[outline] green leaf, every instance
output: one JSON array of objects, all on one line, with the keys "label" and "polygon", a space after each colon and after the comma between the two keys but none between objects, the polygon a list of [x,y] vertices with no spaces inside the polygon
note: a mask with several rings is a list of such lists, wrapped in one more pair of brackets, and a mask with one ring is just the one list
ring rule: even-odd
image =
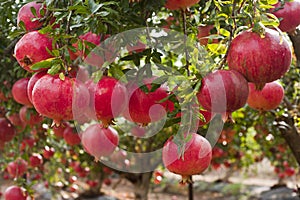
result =
[{"label": "green leaf", "polygon": [[225,36],[226,37],[230,37],[230,32],[223,28],[220,28],[219,30],[220,34]]},{"label": "green leaf", "polygon": [[53,61],[58,60],[55,58],[51,58],[44,60],[34,64],[29,68],[32,70],[37,70],[45,68],[49,68],[53,65]]},{"label": "green leaf", "polygon": [[59,77],[63,82],[65,80],[65,76],[63,72],[62,71],[59,75]]},{"label": "green leaf", "polygon": [[62,68],[61,64],[55,64],[57,65],[53,65],[50,69],[48,69],[47,73],[53,75],[57,74],[61,69]]},{"label": "green leaf", "polygon": [[30,7],[30,9],[32,13],[35,17],[39,17],[37,15],[36,9],[34,7]]},{"label": "green leaf", "polygon": [[103,71],[101,70],[97,70],[99,71],[93,72],[91,77],[92,77],[94,83],[100,82],[99,81],[99,79],[100,81],[103,75]]}]

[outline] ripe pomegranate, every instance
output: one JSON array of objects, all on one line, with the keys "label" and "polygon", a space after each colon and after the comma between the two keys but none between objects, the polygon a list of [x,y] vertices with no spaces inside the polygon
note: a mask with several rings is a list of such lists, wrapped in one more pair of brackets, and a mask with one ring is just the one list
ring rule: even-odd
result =
[{"label": "ripe pomegranate", "polygon": [[29,79],[27,87],[27,93],[29,101],[32,103],[32,91],[36,82],[43,76],[47,74],[47,71],[41,71],[36,73]]},{"label": "ripe pomegranate", "polygon": [[268,111],[277,108],[280,104],[284,97],[284,89],[278,82],[274,81],[274,82],[267,83],[263,88],[262,90],[256,90],[255,86],[253,83],[249,83],[249,94],[247,102],[249,106],[250,107],[256,110],[264,111]]},{"label": "ripe pomegranate", "polygon": [[161,119],[165,116],[167,111],[170,111],[174,109],[174,103],[169,100],[163,102],[159,102],[168,97],[169,93],[168,94],[168,89],[166,86],[162,85],[158,88],[155,91],[151,92],[151,84],[155,78],[151,78],[149,79],[144,79],[143,84],[148,88],[149,92],[145,93],[135,82],[129,82],[127,86],[129,97],[129,102],[123,113],[124,117],[129,120],[138,123],[145,125],[149,123],[157,121]]},{"label": "ripe pomegranate", "polygon": [[4,200],[25,200],[27,199],[27,195],[23,189],[17,186],[11,186],[7,188],[4,193]]},{"label": "ripe pomegranate", "polygon": [[22,132],[25,129],[26,125],[20,118],[20,117],[19,113],[15,113],[8,115],[7,118],[11,124],[15,127],[18,132]]},{"label": "ripe pomegranate", "polygon": [[0,118],[0,141],[4,142],[8,142],[12,140],[16,134],[16,131],[12,124],[5,118]]},{"label": "ripe pomegranate", "polygon": [[[39,28],[44,24],[38,20],[35,20],[33,21],[34,18],[38,18],[38,19],[42,18],[41,12],[43,3],[37,3],[36,1],[32,1],[22,6],[18,12],[17,19],[17,25],[19,26],[21,21],[23,21],[25,26],[25,28],[27,31],[31,31],[35,30]],[[31,9],[35,9],[36,13],[36,15],[35,17],[31,10]],[[45,12],[45,9],[44,10]]]},{"label": "ripe pomegranate", "polygon": [[[97,46],[98,44],[99,46],[102,36],[91,32],[88,32],[84,34],[79,36],[79,38],[83,44],[86,42],[92,43],[93,44]],[[75,52],[69,49],[70,59],[73,60],[77,59],[79,57],[83,57],[83,58],[87,56],[86,51],[85,53],[85,48],[89,49],[89,47],[85,45],[84,44],[84,49],[79,50],[78,46],[78,42],[77,42],[72,45],[75,49],[76,50]]]},{"label": "ripe pomegranate", "polygon": [[102,121],[103,125],[106,127],[111,124],[113,119],[121,114],[125,108],[127,101],[127,92],[126,87],[115,78],[105,76],[100,79],[96,85],[92,81],[88,83],[88,88],[90,92],[90,105],[91,109],[95,111],[97,119]]},{"label": "ripe pomegranate", "polygon": [[29,78],[22,78],[18,80],[13,84],[12,90],[12,94],[15,101],[23,105],[26,105],[31,107],[32,105],[28,97],[27,91],[28,81],[29,83]]},{"label": "ripe pomegranate", "polygon": [[43,152],[43,157],[47,159],[51,159],[49,158],[53,157],[54,153],[55,153],[55,149],[53,147],[45,146]]},{"label": "ripe pomegranate", "polygon": [[192,137],[184,146],[184,151],[182,155],[178,155],[178,147],[173,140],[173,137],[169,138],[167,142],[164,145],[162,152],[162,156],[163,162],[166,168],[173,173],[178,174],[182,176],[182,183],[190,181],[190,176],[193,175],[200,174],[208,168],[210,164],[212,157],[212,148],[209,142],[202,136],[195,133],[191,133]]},{"label": "ripe pomegranate", "polygon": [[33,167],[38,167],[42,165],[43,163],[43,158],[40,154],[36,153],[34,153],[30,156],[29,161],[30,159],[30,166]]},{"label": "ripe pomegranate", "polygon": [[185,9],[194,5],[196,4],[201,0],[166,0],[166,2],[165,7],[171,10],[178,10],[180,9],[185,10]]},{"label": "ripe pomegranate", "polygon": [[[214,25],[206,25],[204,26],[199,26],[198,28],[198,32],[197,37],[201,45],[207,45],[209,42],[209,37],[211,35],[210,31],[214,28]],[[218,39],[212,39],[210,42],[213,43],[218,43]]]},{"label": "ripe pomegranate", "polygon": [[77,130],[70,126],[66,127],[63,133],[64,140],[65,140],[67,144],[71,145],[71,146],[80,144],[81,143],[81,139],[76,131]]},{"label": "ripe pomegranate", "polygon": [[52,129],[54,133],[54,135],[58,138],[63,138],[64,136],[64,132],[66,128],[70,127],[70,124],[66,122],[63,122],[59,125],[61,126],[54,126]]},{"label": "ripe pomegranate", "polygon": [[282,77],[288,70],[290,66],[291,62],[291,51],[288,42],[277,32],[273,30],[266,28],[265,33],[263,37],[259,34],[249,30],[243,32],[233,39],[228,52],[227,60],[229,68],[236,70],[243,74],[248,81],[254,83],[259,90],[265,85],[263,84],[274,81]]},{"label": "ripe pomegranate", "polygon": [[127,43],[126,48],[130,54],[131,53],[133,52],[138,53],[142,52],[146,49],[146,45],[140,41],[138,41],[134,44],[128,44]]},{"label": "ripe pomegranate", "polygon": [[284,32],[291,32],[295,30],[298,25],[300,25],[300,2],[299,0],[295,0],[293,1],[286,1],[284,4],[283,8],[282,8],[278,10],[281,6],[281,2],[278,2],[278,3],[274,5],[274,9],[271,9],[271,11],[276,17],[280,19],[280,22],[279,29]]},{"label": "ripe pomegranate", "polygon": [[8,162],[7,169],[8,173],[14,178],[21,177],[27,170],[28,163],[24,160],[21,158],[17,158],[16,160],[9,163]]},{"label": "ripe pomegranate", "polygon": [[21,121],[26,124],[30,126],[31,127],[35,125],[41,124],[42,120],[43,122],[43,117],[33,109],[28,108],[27,106],[23,106],[20,110],[19,113]]},{"label": "ripe pomegranate", "polygon": [[20,151],[22,151],[33,148],[34,145],[36,145],[36,141],[35,139],[30,137],[31,138],[23,138],[23,139],[20,146]]},{"label": "ripe pomegranate", "polygon": [[84,84],[78,81],[74,78],[69,78],[67,77],[63,80],[60,79],[59,75],[51,75],[47,74],[40,78],[36,83],[33,89],[32,96],[32,101],[34,106],[38,113],[49,118],[53,119],[53,122],[58,125],[63,120],[72,120],[74,115],[79,113],[83,113],[87,107],[89,103],[89,93],[87,89]]},{"label": "ripe pomegranate", "polygon": [[52,39],[50,39],[47,35],[39,33],[38,31],[34,31],[27,33],[19,40],[15,46],[14,53],[14,55],[21,67],[30,72],[36,71],[42,71],[46,69],[32,70],[30,68],[31,66],[36,63],[49,58],[50,58],[54,57],[48,53],[47,49],[51,51],[52,51]]},{"label": "ripe pomegranate", "polygon": [[103,156],[108,156],[113,153],[118,144],[119,140],[118,133],[116,130],[111,127],[105,128],[100,124],[94,124],[90,126],[82,133],[82,144],[87,152],[93,156],[94,156],[96,160],[98,160]]},{"label": "ripe pomegranate", "polygon": [[210,73],[203,78],[201,87],[199,92],[197,96],[199,103],[203,108],[211,112],[216,113],[227,113],[229,117],[232,112],[242,107],[246,104],[247,99],[249,90],[248,89],[248,83],[242,75],[236,71],[232,70],[217,70],[216,72]]}]

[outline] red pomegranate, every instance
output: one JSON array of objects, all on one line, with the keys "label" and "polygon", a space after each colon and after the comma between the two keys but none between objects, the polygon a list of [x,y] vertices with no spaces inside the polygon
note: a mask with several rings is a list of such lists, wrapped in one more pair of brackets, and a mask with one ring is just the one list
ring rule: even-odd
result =
[{"label": "red pomegranate", "polygon": [[207,45],[209,42],[214,43],[218,43],[218,39],[212,39],[210,42],[209,37],[211,35],[210,31],[214,28],[214,25],[206,25],[204,26],[199,26],[198,28],[198,32],[197,37],[201,45]]},{"label": "red pomegranate", "polygon": [[90,94],[90,105],[91,109],[95,112],[97,119],[102,121],[103,125],[106,127],[111,124],[113,119],[121,114],[125,108],[127,104],[127,90],[125,86],[116,79],[112,77],[103,76],[95,85],[93,81],[87,83]]},{"label": "red pomegranate", "polygon": [[31,127],[38,124],[41,124],[42,120],[43,122],[43,117],[33,109],[28,108],[27,106],[23,106],[19,111],[20,118],[22,122],[30,126]]},{"label": "red pomegranate", "polygon": [[64,132],[66,128],[70,127],[70,124],[67,122],[63,122],[59,125],[61,126],[54,126],[52,129],[54,133],[54,135],[58,138],[63,138],[64,136]]},{"label": "red pomegranate", "polygon": [[[88,42],[93,44],[97,46],[98,44],[99,46],[102,36],[91,32],[88,32],[84,34],[79,36],[80,42],[85,43],[83,42]],[[69,49],[69,52],[71,60],[75,60],[78,57],[86,57],[87,55],[85,51],[86,50],[79,50],[78,46],[78,42],[77,42],[72,45],[74,48],[74,50]],[[85,48],[89,49],[88,45],[87,47],[86,45]]]},{"label": "red pomegranate", "polygon": [[233,39],[231,44],[229,48],[227,59],[229,68],[238,71],[245,76],[245,77],[249,82],[253,82],[260,90],[264,85],[266,83],[271,82],[276,80],[282,77],[288,70],[290,66],[291,62],[291,51],[287,41],[277,32],[273,30],[266,28],[265,33],[263,37],[259,34],[251,31],[252,30],[245,31],[241,33]]},{"label": "red pomegranate", "polygon": [[78,81],[74,78],[69,78],[67,77],[63,80],[60,79],[59,75],[49,75],[47,74],[40,78],[36,83],[33,89],[32,96],[32,101],[34,106],[38,113],[49,118],[53,119],[55,124],[59,125],[62,120],[72,120],[74,115],[79,115],[79,113],[83,113],[87,107],[89,103],[89,93],[87,89],[84,84]]},{"label": "red pomegranate", "polygon": [[47,74],[47,71],[41,71],[36,73],[29,79],[27,87],[27,93],[29,101],[32,103],[32,91],[36,82],[43,76]]},{"label": "red pomegranate", "polygon": [[95,157],[96,160],[98,160],[103,156],[108,156],[112,154],[116,148],[118,144],[119,140],[118,133],[116,130],[111,127],[105,128],[100,124],[94,124],[90,126],[82,133],[82,144],[86,151],[90,154]]},{"label": "red pomegranate", "polygon": [[141,41],[137,41],[137,42],[129,44],[126,45],[126,49],[127,49],[129,53],[136,52],[134,53],[139,53],[144,51],[145,50],[147,46],[143,43]]},{"label": "red pomegranate", "polygon": [[14,178],[21,177],[27,170],[28,163],[24,160],[21,158],[17,158],[16,160],[9,163],[8,162],[7,169],[8,173]]},{"label": "red pomegranate", "polygon": [[145,125],[149,123],[157,121],[161,119],[165,116],[168,111],[172,111],[174,108],[174,104],[170,100],[162,101],[169,96],[168,88],[166,86],[162,85],[154,91],[151,91],[151,83],[155,80],[155,76],[154,78],[146,79],[143,80],[143,84],[148,88],[149,92],[147,93],[142,90],[135,82],[129,82],[127,86],[129,96],[129,100],[128,105],[123,112],[123,116],[127,119],[131,121]]},{"label": "red pomegranate", "polygon": [[7,118],[11,124],[15,127],[18,132],[22,132],[26,126],[26,125],[20,118],[20,117],[19,113],[13,113],[9,115],[8,114]]},{"label": "red pomegranate", "polygon": [[19,40],[15,46],[14,53],[14,55],[21,67],[30,72],[37,71],[41,71],[45,69],[33,70],[29,68],[34,64],[43,60],[54,57],[52,55],[48,53],[47,49],[51,51],[52,51],[52,39],[50,39],[47,35],[39,33],[38,31],[33,31],[28,33],[27,33]]},{"label": "red pomegranate", "polygon": [[0,141],[4,142],[8,142],[12,140],[16,134],[16,131],[12,124],[5,118],[0,118]]},{"label": "red pomegranate", "polygon": [[33,167],[38,167],[42,165],[43,163],[43,158],[40,154],[36,153],[34,153],[30,156],[29,160],[30,162],[30,166]]},{"label": "red pomegranate", "polygon": [[271,11],[276,17],[280,19],[280,22],[279,29],[284,32],[291,32],[295,30],[298,25],[299,27],[300,23],[300,2],[299,0],[295,0],[293,1],[286,1],[284,4],[283,8],[279,9],[281,6],[281,2],[278,2],[278,3],[274,5],[274,9],[271,9]]},{"label": "red pomegranate", "polygon": [[27,199],[27,195],[23,189],[17,186],[11,186],[7,188],[6,189],[4,193],[4,200],[25,200]]},{"label": "red pomegranate", "polygon": [[45,146],[43,150],[43,157],[47,159],[49,159],[53,157],[55,153],[55,149],[53,147]]},{"label": "red pomegranate", "polygon": [[165,166],[169,171],[182,176],[182,183],[189,182],[190,180],[190,176],[200,174],[208,168],[210,164],[212,157],[212,148],[209,142],[202,136],[195,133],[191,133],[192,137],[184,146],[184,151],[181,156],[178,153],[178,148],[177,144],[173,141],[173,137],[169,138],[168,140],[164,145],[162,152],[162,159]]},{"label": "red pomegranate", "polygon": [[196,4],[201,0],[166,0],[166,2],[165,7],[171,10],[178,10],[180,9],[185,10],[185,9],[194,5]]},{"label": "red pomegranate", "polygon": [[284,88],[276,81],[268,83],[262,88],[264,89],[261,90],[256,90],[255,86],[253,83],[249,83],[249,94],[247,102],[249,106],[250,107],[256,110],[264,111],[268,111],[274,109],[278,107],[282,101],[284,97]]},{"label": "red pomegranate", "polygon": [[31,107],[32,105],[28,97],[27,91],[28,81],[29,83],[29,78],[22,78],[18,80],[13,84],[12,90],[12,94],[15,101],[23,105],[26,105]]},{"label": "red pomegranate", "polygon": [[208,111],[215,113],[226,113],[230,116],[233,111],[237,110],[245,105],[247,100],[249,90],[248,87],[248,83],[242,75],[236,71],[232,70],[218,70],[214,72],[207,74],[202,80],[202,84],[199,92],[197,96],[199,103],[202,107]]},{"label": "red pomegranate", "polygon": [[70,145],[71,146],[77,145],[81,143],[81,139],[76,131],[77,130],[70,126],[66,127],[63,133],[64,141],[65,139],[66,143]]},{"label": "red pomegranate", "polygon": [[[19,26],[21,21],[24,22],[25,29],[28,31],[32,31],[37,29],[41,27],[44,24],[38,20],[34,20],[32,19],[38,18],[38,19],[42,18],[41,12],[43,3],[37,3],[36,1],[32,1],[22,6],[18,12],[17,19],[17,25]],[[31,9],[35,9],[36,15],[35,17],[31,10]],[[44,10],[45,12],[45,9]]]}]

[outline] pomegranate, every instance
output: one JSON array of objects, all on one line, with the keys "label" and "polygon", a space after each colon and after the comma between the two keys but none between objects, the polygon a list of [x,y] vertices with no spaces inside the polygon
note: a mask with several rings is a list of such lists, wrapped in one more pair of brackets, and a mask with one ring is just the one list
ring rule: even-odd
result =
[{"label": "pomegranate", "polygon": [[4,193],[4,200],[25,200],[27,199],[27,195],[23,189],[17,186],[11,186],[7,188],[6,189]]},{"label": "pomegranate", "polygon": [[7,118],[11,124],[15,127],[18,132],[22,132],[25,129],[26,125],[20,118],[20,117],[19,113],[15,113],[8,115]]},{"label": "pomegranate", "polygon": [[274,5],[274,9],[271,9],[271,11],[276,17],[280,19],[280,22],[279,29],[284,32],[291,32],[295,30],[298,25],[300,25],[300,2],[299,0],[296,0],[292,1],[286,1],[282,9],[277,9],[281,7],[281,2],[278,2],[278,3]]},{"label": "pomegranate", "polygon": [[212,39],[212,41],[209,40],[209,36],[211,35],[211,31],[214,27],[214,25],[206,25],[204,26],[199,26],[198,28],[198,32],[197,37],[201,45],[207,45],[209,42],[214,43],[218,43],[218,39]]},{"label": "pomegranate", "polygon": [[121,114],[125,108],[127,101],[127,92],[126,87],[121,84],[117,79],[111,77],[103,76],[96,85],[92,81],[88,83],[88,88],[90,92],[90,105],[92,110],[95,110],[95,112],[97,119],[101,120],[104,126],[106,127],[111,124],[113,119]]},{"label": "pomegranate", "polygon": [[166,2],[165,7],[171,10],[178,10],[180,9],[185,10],[185,9],[194,5],[196,4],[201,0],[166,0]]},{"label": "pomegranate", "polygon": [[248,87],[248,83],[242,75],[236,71],[232,70],[217,70],[216,72],[210,73],[203,78],[201,87],[199,92],[197,96],[199,103],[203,108],[211,112],[216,113],[227,113],[229,117],[232,112],[242,107],[246,104],[247,99],[249,90]]},{"label": "pomegranate", "polygon": [[283,87],[277,82],[275,81],[273,82],[267,83],[263,88],[262,90],[257,90],[255,89],[255,85],[253,83],[249,83],[249,94],[247,102],[249,106],[250,107],[256,110],[264,111],[268,111],[274,109],[278,107],[282,101],[284,97],[284,91]]},{"label": "pomegranate", "polygon": [[236,70],[243,74],[248,81],[254,83],[259,90],[265,85],[263,84],[274,81],[282,77],[289,69],[291,62],[291,51],[288,42],[277,32],[266,27],[264,37],[261,37],[260,34],[253,32],[250,30],[242,32],[238,36],[233,39],[231,44],[229,48],[227,59],[229,68]]},{"label": "pomegranate", "polygon": [[[32,1],[22,6],[18,12],[17,19],[17,23],[19,27],[20,22],[23,21],[25,26],[25,28],[27,31],[31,31],[35,30],[39,28],[44,24],[38,20],[33,20],[34,18],[38,18],[38,19],[42,18],[41,12],[43,4],[41,3],[37,3],[36,1]],[[31,10],[31,9],[35,9],[36,13],[36,15],[35,17]]]},{"label": "pomegranate", "polygon": [[55,153],[55,149],[53,147],[45,146],[43,150],[43,157],[47,159],[51,159],[49,158],[53,157],[54,153]]},{"label": "pomegranate", "polygon": [[148,93],[144,92],[135,82],[129,82],[127,86],[129,97],[129,102],[123,113],[124,117],[129,120],[138,123],[145,125],[149,123],[157,121],[161,119],[165,116],[167,111],[170,111],[174,109],[174,103],[169,100],[163,102],[159,102],[168,97],[169,93],[168,94],[168,89],[166,86],[162,85],[158,88],[155,91],[151,92],[151,83],[154,81],[155,77],[150,79],[144,79],[143,82],[149,91]]},{"label": "pomegranate", "polygon": [[138,42],[132,44],[128,44],[127,43],[126,48],[130,54],[131,53],[133,52],[138,53],[142,52],[146,49],[146,45],[140,41],[136,41]]},{"label": "pomegranate", "polygon": [[63,138],[64,136],[64,132],[66,128],[70,127],[69,123],[65,122],[63,122],[59,125],[61,126],[55,126],[52,128],[55,136],[58,138]]},{"label": "pomegranate", "polygon": [[82,133],[82,144],[87,152],[93,156],[94,156],[96,160],[98,160],[103,156],[108,156],[113,153],[118,144],[119,140],[118,133],[116,130],[111,127],[105,128],[100,124],[94,124],[90,126]]},{"label": "pomegranate", "polygon": [[29,79],[27,87],[27,93],[29,101],[32,103],[32,91],[36,82],[43,76],[47,74],[47,71],[41,71],[36,73]]},{"label": "pomegranate", "polygon": [[22,78],[18,80],[13,84],[12,90],[12,94],[15,101],[23,105],[32,106],[32,104],[29,99],[28,96],[27,92],[27,88],[29,80],[29,78]]},{"label": "pomegranate", "polygon": [[0,141],[4,142],[8,142],[12,140],[16,134],[16,131],[12,124],[5,118],[0,118]]},{"label": "pomegranate", "polygon": [[131,132],[130,130],[132,136],[139,137],[143,137],[145,136],[147,132],[145,128],[143,127],[137,126],[135,126],[131,128]]},{"label": "pomegranate", "polygon": [[21,158],[17,158],[16,160],[9,163],[8,162],[7,169],[8,173],[14,178],[17,178],[22,176],[27,170],[28,163],[26,161]]},{"label": "pomegranate", "polygon": [[32,96],[32,101],[34,106],[38,113],[49,118],[53,119],[55,124],[59,125],[62,120],[73,120],[73,114],[76,115],[76,113],[83,113],[87,107],[89,103],[89,93],[87,89],[84,84],[78,81],[74,78],[69,78],[67,77],[63,80],[60,79],[59,75],[51,75],[47,74],[40,78],[36,83],[33,89]]},{"label": "pomegranate", "polygon": [[14,53],[14,55],[21,67],[30,72],[36,71],[42,71],[46,69],[32,70],[29,68],[35,63],[54,57],[50,54],[49,54],[47,50],[53,51],[52,50],[52,39],[50,39],[47,35],[39,33],[38,31],[33,31],[28,33],[27,33],[19,40],[15,46]]},{"label": "pomegranate", "polygon": [[35,125],[41,124],[42,120],[43,122],[43,117],[33,109],[28,108],[27,106],[23,106],[20,110],[19,113],[21,121],[26,124],[30,126],[31,127]]},{"label": "pomegranate", "polygon": [[169,138],[167,142],[164,145],[162,152],[162,159],[165,166],[168,170],[174,173],[182,176],[182,183],[189,182],[192,175],[200,174],[208,168],[210,164],[212,157],[212,148],[209,142],[202,136],[195,133],[191,133],[192,137],[184,146],[184,151],[181,156],[178,153],[178,147],[173,140],[173,137]]},{"label": "pomegranate", "polygon": [[30,159],[30,166],[33,167],[38,167],[42,165],[43,163],[43,158],[40,154],[36,153],[34,153],[30,156],[29,161]]},{"label": "pomegranate", "polygon": [[67,144],[71,145],[71,146],[80,144],[81,143],[81,139],[76,131],[77,130],[70,126],[66,127],[63,133],[64,140],[65,140]]}]

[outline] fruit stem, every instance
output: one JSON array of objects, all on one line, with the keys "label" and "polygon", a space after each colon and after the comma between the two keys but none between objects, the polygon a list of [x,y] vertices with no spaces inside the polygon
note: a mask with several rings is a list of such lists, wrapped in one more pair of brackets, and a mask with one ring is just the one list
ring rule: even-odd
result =
[{"label": "fruit stem", "polygon": [[186,13],[185,11],[187,10],[183,9],[181,11],[182,17],[183,23],[182,21],[183,25],[184,39],[185,53],[186,63],[185,67],[187,71],[187,75],[190,76],[188,56],[187,41],[187,28]]},{"label": "fruit stem", "polygon": [[188,200],[193,200],[194,198],[193,183],[192,176],[190,176],[190,180],[188,184]]}]

